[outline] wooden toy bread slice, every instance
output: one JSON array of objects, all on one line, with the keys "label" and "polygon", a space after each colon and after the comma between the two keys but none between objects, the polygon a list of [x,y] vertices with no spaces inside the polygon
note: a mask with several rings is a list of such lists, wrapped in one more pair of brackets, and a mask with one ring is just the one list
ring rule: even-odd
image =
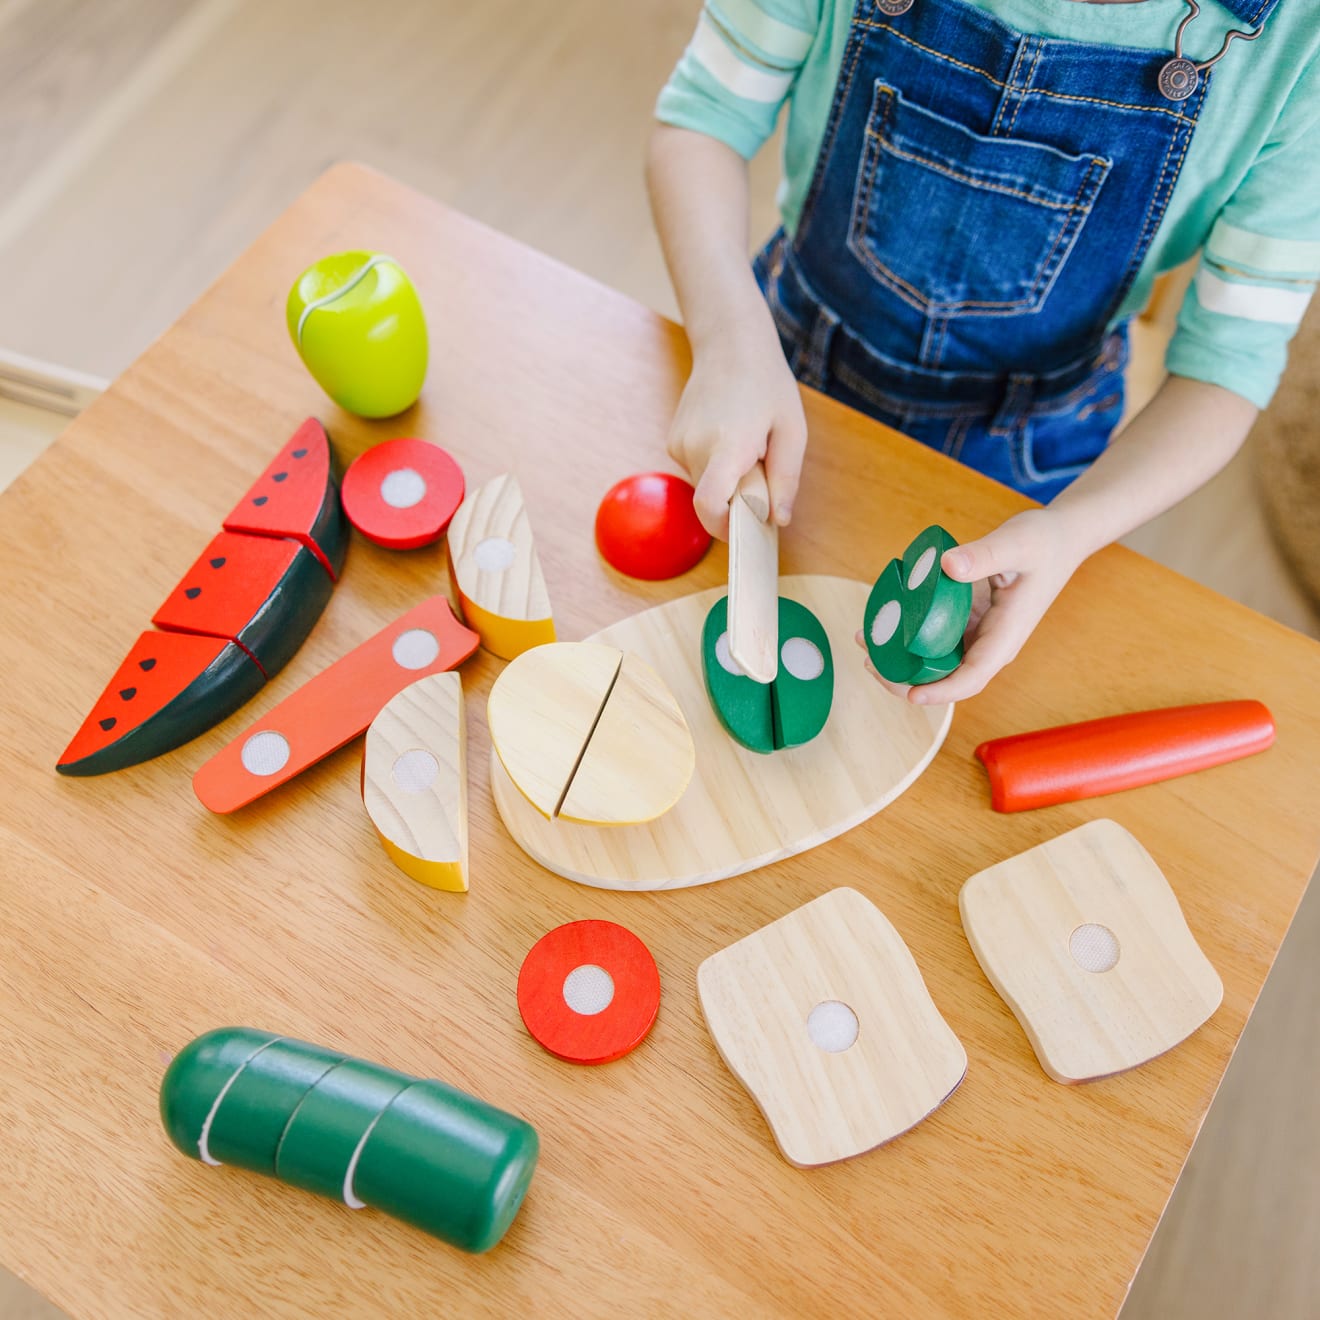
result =
[{"label": "wooden toy bread slice", "polygon": [[225,813],[238,809],[280,785],[364,732],[381,708],[403,688],[422,677],[459,666],[478,646],[478,636],[460,624],[444,596],[435,596],[421,603],[295,690],[246,731],[199,768],[192,783],[197,797],[210,811]]},{"label": "wooden toy bread slice", "polygon": [[768,489],[763,467],[759,463],[744,476],[730,503],[729,530],[729,650],[734,660],[749,677],[761,683],[771,683],[778,669],[778,528],[771,517]]},{"label": "wooden toy bread slice", "polygon": [[436,888],[460,892],[468,890],[468,841],[465,727],[461,678],[456,672],[428,675],[404,688],[383,707],[368,727],[364,747],[362,790],[365,808],[390,858],[410,877]]},{"label": "wooden toy bread slice", "polygon": [[691,733],[674,696],[656,672],[637,657],[624,653],[615,679],[579,759],[556,815],[565,820],[598,825],[626,825],[655,819],[671,809],[686,789],[695,767],[695,751]]},{"label": "wooden toy bread slice", "polygon": [[689,781],[696,759],[683,714],[660,677],[647,666],[615,648],[595,643],[556,643],[535,648],[510,663],[491,689],[487,713],[492,745],[512,783],[543,816],[594,825],[629,824],[656,818],[675,804]]},{"label": "wooden toy bread slice", "polygon": [[291,659],[327,605],[334,583],[319,560],[299,542],[290,539],[223,532],[217,535],[151,619],[161,629],[225,638],[236,642],[249,653],[267,677],[273,676]]},{"label": "wooden toy bread slice", "polygon": [[513,659],[529,648],[556,640],[550,602],[518,480],[510,473],[491,480],[468,495],[449,524],[448,544],[450,572],[465,620],[479,634],[483,647],[504,659]]},{"label": "wooden toy bread slice", "polygon": [[1058,1082],[1078,1082],[1115,1073],[1147,1062],[1181,1042],[1211,1017],[1223,998],[1222,982],[1191,934],[1172,889],[1149,853],[1127,830],[1111,820],[1095,820],[976,874],[964,884],[958,901],[967,938],[988,979],[1020,1021],[1044,1071]]},{"label": "wooden toy bread slice", "polygon": [[344,475],[341,496],[343,508],[351,524],[369,540],[385,548],[403,550],[423,547],[441,538],[464,497],[464,475],[455,461],[442,447],[417,438],[399,438],[378,443],[355,458]]},{"label": "wooden toy bread slice", "polygon": [[225,531],[291,538],[300,542],[318,559],[333,579],[338,579],[347,547],[348,531],[340,503],[332,450],[326,431],[315,418],[307,418],[223,523]]},{"label": "wooden toy bread slice", "polygon": [[225,639],[187,634],[149,631],[140,636],[58,761],[56,770],[68,776],[90,776],[126,768],[173,749],[196,737],[246,703],[266,682],[261,669],[240,646]]},{"label": "wooden toy bread slice", "polygon": [[786,1160],[803,1168],[857,1156],[902,1134],[939,1107],[959,1085],[968,1066],[965,1051],[934,1005],[909,949],[883,914],[856,890],[840,887],[707,958],[698,968],[699,1001],[718,1051],[760,1107]]}]

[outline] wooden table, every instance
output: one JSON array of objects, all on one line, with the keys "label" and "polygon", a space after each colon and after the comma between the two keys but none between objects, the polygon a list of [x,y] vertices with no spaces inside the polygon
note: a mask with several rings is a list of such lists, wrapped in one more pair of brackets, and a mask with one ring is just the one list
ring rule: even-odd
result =
[{"label": "wooden table", "polygon": [[[598,498],[618,476],[663,463],[663,437],[689,362],[681,331],[633,303],[369,171],[346,165],[328,173],[0,499],[6,799],[0,941],[0,1149],[5,1157],[0,1259],[76,1316],[339,1314],[1109,1316],[1118,1310],[1306,884],[1320,845],[1320,648],[1119,548],[1087,563],[1011,670],[956,712],[947,745],[917,785],[873,821],[806,855],[708,888],[624,895],[579,888],[536,867],[509,842],[488,795],[484,697],[502,664],[483,653],[468,664],[473,890],[459,897],[412,884],[386,860],[360,806],[356,746],[232,819],[208,816],[191,795],[191,772],[262,710],[444,581],[441,548],[395,555],[355,541],[344,582],[295,662],[228,724],[161,760],[88,782],[57,778],[52,763],[134,637],[238,497],[305,414],[321,416],[347,459],[387,435],[418,433],[450,447],[474,484],[512,466],[526,490],[562,637],[575,638],[651,603],[722,580],[722,548],[682,582],[643,586],[610,576],[593,549],[592,520]],[[225,1023],[281,1030],[453,1083],[527,1117],[542,1134],[543,1158],[525,1208],[501,1248],[473,1259],[370,1211],[357,1214],[253,1175],[189,1163],[166,1142],[156,1112],[163,1065],[193,1035]],[[971,1061],[965,1083],[931,1119],[885,1149],[839,1166],[803,1172],[782,1161],[754,1104],[722,1064],[699,1017],[694,972],[705,955],[842,883],[867,893],[899,928]],[[1135,1073],[1071,1089],[1046,1079],[1012,1015],[986,982],[959,928],[956,893],[972,872],[1098,815],[1130,827],[1163,866],[1226,990],[1223,1008],[1189,1042]],[[931,520],[969,538],[1023,506],[1021,498],[813,394],[807,398],[812,447],[794,524],[783,538],[783,569],[868,577]],[[994,814],[972,749],[984,737],[1123,710],[1241,696],[1264,699],[1279,720],[1278,744],[1264,756],[1101,801],[1006,817]],[[338,413],[297,362],[282,321],[285,290],[311,259],[353,245],[393,252],[418,282],[431,319],[434,358],[422,404],[401,422],[372,424]],[[514,1006],[516,970],[534,939],[559,921],[613,918],[636,930],[657,956],[665,991],[657,1027],[639,1051],[599,1070],[562,1065],[529,1040]]]}]

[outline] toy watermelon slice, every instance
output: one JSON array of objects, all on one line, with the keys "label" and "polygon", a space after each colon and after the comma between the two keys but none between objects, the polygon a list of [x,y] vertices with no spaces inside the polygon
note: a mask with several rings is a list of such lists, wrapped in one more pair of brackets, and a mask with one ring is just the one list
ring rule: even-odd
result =
[{"label": "toy watermelon slice", "polygon": [[117,770],[168,752],[197,736],[244,704],[266,681],[261,669],[240,646],[227,639],[151,630],[141,635],[57,763],[57,771],[68,776],[90,776]]},{"label": "toy watermelon slice", "polygon": [[268,678],[278,672],[294,654],[326,606],[334,584],[319,561],[306,547],[291,539],[223,532],[217,535],[153,617],[152,622],[163,629],[233,640],[246,650]]},{"label": "toy watermelon slice", "polygon": [[301,543],[318,559],[332,579],[337,580],[347,548],[348,530],[341,506],[331,446],[325,428],[314,418],[308,417],[223,523],[224,531],[291,538]]}]

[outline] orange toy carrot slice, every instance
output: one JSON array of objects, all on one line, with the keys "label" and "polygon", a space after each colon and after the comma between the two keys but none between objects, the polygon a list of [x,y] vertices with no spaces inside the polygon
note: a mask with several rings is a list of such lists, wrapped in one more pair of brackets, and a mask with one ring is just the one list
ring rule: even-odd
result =
[{"label": "orange toy carrot slice", "polygon": [[1187,774],[1263,751],[1275,741],[1275,724],[1269,711],[1260,701],[1238,700],[1136,712],[1005,737],[980,744],[975,754],[984,763],[990,780],[992,805],[996,811],[1012,812],[1104,795]]},{"label": "orange toy carrot slice", "polygon": [[192,780],[196,796],[210,811],[228,814],[287,781],[364,732],[385,704],[406,686],[427,675],[457,667],[477,649],[479,637],[459,622],[443,595],[426,600],[305,683],[202,766]]}]

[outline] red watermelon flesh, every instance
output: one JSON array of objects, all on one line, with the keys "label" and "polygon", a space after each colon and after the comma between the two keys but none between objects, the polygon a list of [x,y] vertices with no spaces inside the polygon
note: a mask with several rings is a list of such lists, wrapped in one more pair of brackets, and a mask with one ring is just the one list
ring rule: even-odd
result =
[{"label": "red watermelon flesh", "polygon": [[342,521],[329,438],[317,419],[308,417],[223,523],[225,531],[293,538],[309,549],[334,580],[343,555]]},{"label": "red watermelon flesh", "polygon": [[260,668],[238,645],[225,639],[178,633],[149,631],[141,635],[60,758],[56,768],[63,774],[90,775],[123,768],[168,751],[195,737],[247,701],[266,682]]}]

